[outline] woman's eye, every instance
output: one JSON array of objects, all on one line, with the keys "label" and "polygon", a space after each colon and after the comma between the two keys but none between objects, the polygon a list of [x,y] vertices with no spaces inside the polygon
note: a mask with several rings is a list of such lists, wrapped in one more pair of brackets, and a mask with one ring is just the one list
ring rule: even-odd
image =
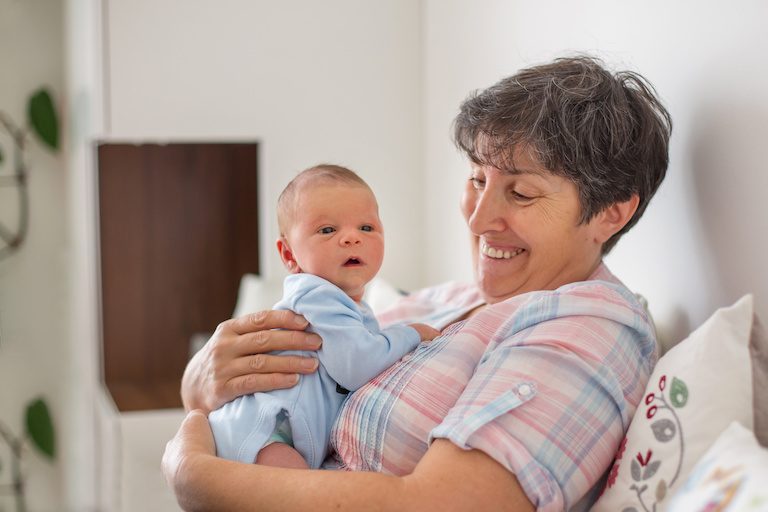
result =
[{"label": "woman's eye", "polygon": [[336,230],[332,227],[328,227],[328,226],[320,229],[318,232],[322,234],[330,234],[334,232]]},{"label": "woman's eye", "polygon": [[517,201],[522,202],[527,202],[531,201],[535,198],[534,197],[527,195],[524,194],[514,190],[512,190],[511,193],[512,197]]},{"label": "woman's eye", "polygon": [[485,181],[479,178],[475,177],[470,177],[469,180],[471,183],[474,189],[479,190],[483,188],[485,184]]},{"label": "woman's eye", "polygon": [[364,225],[359,228],[363,231],[370,232],[374,231],[374,230],[373,226],[369,225]]}]

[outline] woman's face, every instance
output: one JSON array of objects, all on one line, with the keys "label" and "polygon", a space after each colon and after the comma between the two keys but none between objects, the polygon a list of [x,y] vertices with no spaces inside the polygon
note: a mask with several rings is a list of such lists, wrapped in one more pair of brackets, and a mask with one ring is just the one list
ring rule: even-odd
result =
[{"label": "woman's face", "polygon": [[487,303],[495,303],[525,292],[554,289],[566,284],[587,279],[600,263],[602,242],[596,216],[589,223],[579,224],[580,208],[577,188],[574,183],[547,170],[525,150],[516,150],[514,172],[502,171],[493,167],[474,165],[463,195],[461,207],[472,236],[472,247],[476,281]]}]

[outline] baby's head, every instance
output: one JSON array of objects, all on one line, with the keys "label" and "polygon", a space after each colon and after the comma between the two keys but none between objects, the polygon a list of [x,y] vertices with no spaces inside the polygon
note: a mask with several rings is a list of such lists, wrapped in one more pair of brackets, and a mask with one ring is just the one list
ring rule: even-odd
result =
[{"label": "baby's head", "polygon": [[354,172],[341,166],[321,164],[302,171],[288,184],[279,197],[277,206],[280,237],[277,242],[277,248],[286,267],[291,273],[310,273],[326,279],[339,287],[355,301],[362,299],[365,285],[378,273],[383,259],[384,246],[383,231],[374,194],[365,182]]}]

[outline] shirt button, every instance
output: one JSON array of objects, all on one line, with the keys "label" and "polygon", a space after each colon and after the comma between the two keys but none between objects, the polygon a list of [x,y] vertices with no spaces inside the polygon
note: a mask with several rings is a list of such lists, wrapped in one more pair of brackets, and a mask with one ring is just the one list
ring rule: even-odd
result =
[{"label": "shirt button", "polygon": [[522,384],[524,385],[519,386],[518,390],[519,394],[523,396],[527,396],[531,394],[532,390],[531,386],[527,384]]}]

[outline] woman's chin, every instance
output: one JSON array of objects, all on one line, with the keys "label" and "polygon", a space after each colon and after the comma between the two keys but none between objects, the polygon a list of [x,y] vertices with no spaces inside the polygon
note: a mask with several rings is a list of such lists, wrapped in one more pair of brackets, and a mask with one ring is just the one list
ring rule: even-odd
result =
[{"label": "woman's chin", "polygon": [[527,252],[509,259],[496,259],[485,256],[481,256],[476,272],[476,281],[487,302],[492,303],[502,301],[527,290],[522,289],[526,281],[524,274],[524,268]]},{"label": "woman's chin", "polygon": [[518,282],[510,280],[509,278],[505,279],[488,275],[481,277],[476,281],[486,302],[490,304],[500,302],[520,293],[520,286]]}]

